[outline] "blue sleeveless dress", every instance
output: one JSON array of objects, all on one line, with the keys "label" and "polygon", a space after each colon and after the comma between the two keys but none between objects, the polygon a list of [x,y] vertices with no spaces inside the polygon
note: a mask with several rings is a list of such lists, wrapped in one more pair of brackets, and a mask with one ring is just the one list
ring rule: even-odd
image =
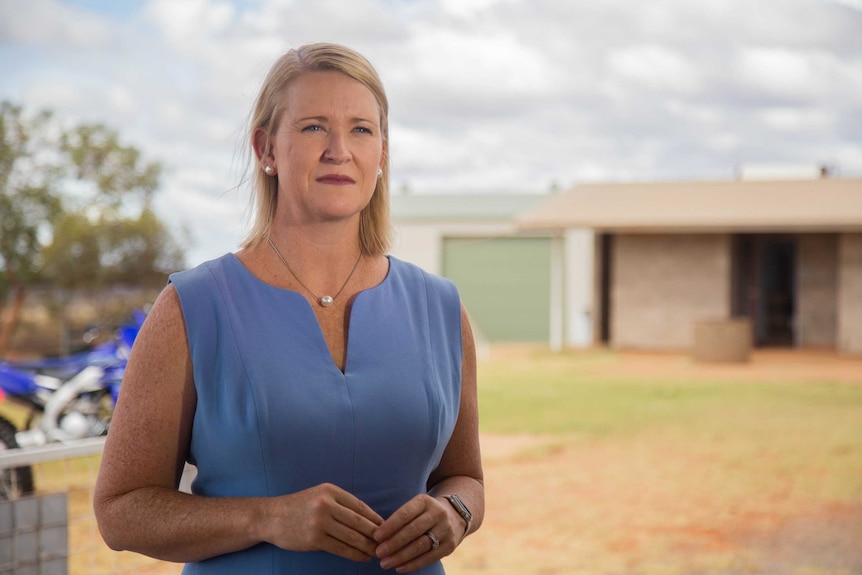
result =
[{"label": "blue sleeveless dress", "polygon": [[[198,468],[191,491],[204,496],[279,496],[329,482],[354,494],[385,518],[416,494],[426,492],[429,475],[437,466],[454,428],[460,404],[462,346],[459,296],[453,283],[389,256],[389,272],[381,284],[357,294],[351,310],[344,373],[335,365],[311,306],[301,294],[266,284],[253,275],[232,253],[219,258],[170,277],[179,295],[192,357],[197,400],[188,460]],[[266,543],[185,566],[183,573],[214,575],[372,574],[392,572],[381,569],[377,558],[361,564],[323,552],[289,552]],[[419,571],[425,575],[445,573],[440,562]]]}]

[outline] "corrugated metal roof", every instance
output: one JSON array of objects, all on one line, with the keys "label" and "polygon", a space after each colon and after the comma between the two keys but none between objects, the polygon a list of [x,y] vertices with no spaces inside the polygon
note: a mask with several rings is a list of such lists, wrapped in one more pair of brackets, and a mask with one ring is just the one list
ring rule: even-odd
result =
[{"label": "corrugated metal roof", "polygon": [[577,227],[624,231],[757,231],[780,230],[839,231],[862,230],[862,178],[825,178],[816,180],[729,181],[581,184],[559,195],[550,197],[534,209],[516,218],[516,224],[523,229],[559,229]]},{"label": "corrugated metal roof", "polygon": [[395,221],[418,220],[450,221],[454,220],[511,221],[519,214],[531,209],[550,196],[541,194],[393,194],[390,199],[392,216]]}]

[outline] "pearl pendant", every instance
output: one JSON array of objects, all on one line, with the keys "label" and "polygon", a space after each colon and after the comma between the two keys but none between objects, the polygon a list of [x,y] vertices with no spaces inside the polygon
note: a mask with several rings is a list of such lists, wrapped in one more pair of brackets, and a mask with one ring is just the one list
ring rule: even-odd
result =
[{"label": "pearl pendant", "polygon": [[319,304],[323,307],[329,307],[333,304],[334,300],[333,296],[331,296],[327,295],[323,296],[319,299]]}]

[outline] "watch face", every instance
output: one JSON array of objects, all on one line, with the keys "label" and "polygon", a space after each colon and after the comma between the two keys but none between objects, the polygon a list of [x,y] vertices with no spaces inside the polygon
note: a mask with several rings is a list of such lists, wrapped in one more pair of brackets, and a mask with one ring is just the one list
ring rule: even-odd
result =
[{"label": "watch face", "polygon": [[472,514],[460,498],[456,495],[450,495],[449,498],[450,502],[455,506],[457,511],[468,521],[472,518]]}]

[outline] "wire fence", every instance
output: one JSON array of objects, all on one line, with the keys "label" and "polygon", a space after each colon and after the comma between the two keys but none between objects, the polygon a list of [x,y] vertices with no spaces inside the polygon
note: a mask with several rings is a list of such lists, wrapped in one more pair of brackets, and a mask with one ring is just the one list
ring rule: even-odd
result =
[{"label": "wire fence", "polygon": [[[36,491],[0,502],[0,574],[101,575],[177,575],[182,569],[182,565],[155,560],[135,553],[114,551],[108,548],[100,535],[93,511],[92,500],[104,438],[91,438],[64,444],[50,444],[41,447],[0,451],[0,471],[13,470],[28,466],[32,468]],[[65,532],[65,542],[60,540]]]}]

